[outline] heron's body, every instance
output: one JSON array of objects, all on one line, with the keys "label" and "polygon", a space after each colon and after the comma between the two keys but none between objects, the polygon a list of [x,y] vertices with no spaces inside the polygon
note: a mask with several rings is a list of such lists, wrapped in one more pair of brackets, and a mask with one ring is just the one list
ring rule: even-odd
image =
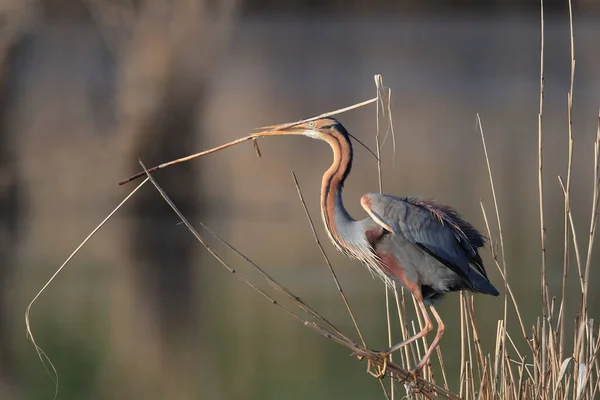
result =
[{"label": "heron's body", "polygon": [[[481,271],[486,274],[476,248],[483,246],[484,240],[475,229],[457,217],[446,221],[435,214],[450,208],[413,197],[403,198],[383,194],[369,193],[361,197],[361,204],[371,216],[359,221],[347,221],[348,226],[358,226],[344,230],[351,232],[346,242],[352,243],[352,238],[356,231],[363,234],[373,251],[373,260],[368,260],[367,265],[378,265],[380,269],[375,268],[371,269],[387,283],[394,281],[412,291],[418,286],[426,304],[433,304],[448,292],[465,290],[494,295],[498,294],[496,290],[481,272],[477,272],[470,267],[471,263],[481,267]],[[470,239],[465,232],[472,235]]]},{"label": "heron's body", "polygon": [[429,305],[438,323],[438,333],[426,355],[415,369],[417,373],[424,365],[441,339],[445,327],[432,305],[446,293],[454,291],[466,290],[493,295],[499,294],[488,279],[484,266],[478,251],[485,243],[484,237],[470,224],[462,219],[458,213],[450,207],[414,197],[398,197],[382,194],[371,193],[363,195],[360,201],[368,216],[360,221],[352,218],[343,205],[342,196],[343,185],[351,170],[353,154],[349,134],[339,122],[331,118],[325,118],[300,125],[271,130],[265,133],[270,135],[297,134],[325,141],[331,146],[334,155],[332,164],[323,176],[321,188],[321,213],[328,235],[336,247],[347,255],[364,263],[372,273],[380,277],[388,284],[397,282],[413,294],[423,313],[426,325],[418,334],[383,352],[387,354],[429,333],[433,328],[425,305]]}]

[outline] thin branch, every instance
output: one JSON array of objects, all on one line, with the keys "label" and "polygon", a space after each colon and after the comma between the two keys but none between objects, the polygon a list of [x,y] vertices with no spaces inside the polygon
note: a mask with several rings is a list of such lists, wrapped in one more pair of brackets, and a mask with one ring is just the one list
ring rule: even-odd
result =
[{"label": "thin branch", "polygon": [[[383,98],[381,101],[376,103],[376,133],[375,137],[376,143],[377,167],[378,172],[378,176],[379,192],[383,194],[383,181],[381,167],[381,152],[380,133],[380,129],[379,112],[380,102],[383,103]],[[380,93],[382,84],[381,75],[375,75],[375,82],[377,90],[377,97],[379,98]],[[382,109],[385,110],[382,105]]]},{"label": "thin branch", "polygon": [[[490,162],[480,117],[477,113],[477,125],[478,125],[482,141],[491,188],[498,229],[500,244],[500,248],[502,256],[502,264],[503,276],[505,284],[504,309],[504,318],[505,324],[507,323],[508,297],[506,293],[508,289],[507,273],[505,251],[503,234],[497,199]],[[504,345],[502,358],[506,358],[506,349]],[[504,335],[503,342],[506,343],[506,338]],[[505,325],[504,334],[506,334],[506,325]],[[525,331],[523,328],[523,332],[525,335]],[[504,375],[504,367],[502,370]]]},{"label": "thin branch", "polygon": [[540,56],[540,84],[539,103],[538,126],[538,182],[539,202],[540,224],[541,250],[542,255],[541,266],[541,277],[542,305],[545,313],[549,312],[549,306],[547,290],[546,263],[547,256],[546,245],[546,230],[544,214],[543,175],[543,113],[544,91],[545,78],[544,75],[544,43],[545,39],[544,16],[544,5],[543,0],[540,0],[540,25],[541,33]]},{"label": "thin branch", "polygon": [[[581,290],[584,291],[583,273],[582,268],[582,264],[577,237],[576,230],[574,224],[571,208],[567,210],[568,219],[573,242],[574,250],[575,250],[576,262],[580,279]],[[566,198],[567,193],[566,188],[560,175],[558,178],[561,189],[564,197]]]},{"label": "thin branch", "polygon": [[[351,342],[339,329],[328,320],[320,315],[319,313],[306,303],[298,296],[293,293],[273,279],[264,269],[259,266],[247,256],[221,237],[200,221],[199,224],[204,229],[212,236],[233,251],[247,262],[263,276],[269,285],[295,303],[300,308],[316,319],[322,322],[326,325],[328,330],[335,332],[339,337]],[[233,269],[230,272],[236,273]]]},{"label": "thin branch", "polygon": [[[26,309],[25,316],[26,332],[27,336],[32,343],[44,367],[55,383],[55,391],[54,398],[56,398],[58,394],[58,373],[55,367],[46,354],[36,342],[32,330],[30,320],[30,315],[32,306],[40,296],[81,249],[112,217],[148,180],[149,179],[145,179],[122,200],[113,211],[110,212],[107,217],[103,219],[69,256],[48,280],[34,297],[28,305]],[[46,363],[47,361],[53,373],[51,375]]]},{"label": "thin branch", "polygon": [[573,119],[572,115],[573,111],[573,92],[575,67],[573,25],[572,14],[572,1],[568,0],[569,10],[570,42],[571,65],[570,78],[570,87],[568,95],[568,159],[566,185],[564,199],[564,242],[563,265],[563,273],[561,289],[561,302],[559,310],[558,323],[560,331],[559,340],[559,359],[563,360],[565,333],[565,325],[564,321],[565,315],[565,306],[568,274],[569,268],[569,235],[568,216],[570,208],[571,182],[573,147]]},{"label": "thin branch", "polygon": [[[507,292],[512,302],[516,312],[521,329],[523,337],[529,342],[526,332],[523,320],[521,316],[519,307],[510,285],[507,280],[503,269],[498,261],[497,251],[492,248],[494,247],[490,245],[494,262],[504,281]],[[490,243],[493,243],[492,239],[491,228],[488,221],[487,214],[484,207],[483,202],[480,202],[480,205],[484,219]]]},{"label": "thin branch", "polygon": [[[161,169],[206,155],[213,153],[249,140],[254,140],[262,136],[266,132],[258,132],[235,140],[209,150],[197,153],[184,157],[170,161],[148,169],[148,172],[153,173]],[[262,127],[257,129],[261,130],[270,129],[285,129],[300,124],[331,116],[340,114],[378,101],[381,97],[379,96],[344,108],[321,114],[317,116],[290,123]],[[123,185],[145,175],[146,174],[142,171],[118,182],[119,185]]]},{"label": "thin branch", "polygon": [[[161,169],[180,163],[184,162],[206,155],[213,153],[238,144],[249,140],[253,140],[260,136],[254,134],[244,137],[235,140],[206,151],[201,152],[190,155],[185,157],[170,161],[148,169],[148,173],[153,173]],[[123,185],[141,177],[147,174],[143,171],[140,172],[129,177],[117,183],[120,185]]]},{"label": "thin branch", "polygon": [[[405,299],[405,293],[401,287],[400,292],[395,281],[393,282],[394,288],[394,295],[396,302],[396,307],[399,317],[400,315],[399,321],[400,325],[401,337],[403,341],[409,337],[408,326],[408,322],[406,318],[406,313],[402,311],[406,310]],[[404,353],[405,357],[404,359],[401,357],[401,361],[408,369],[411,364],[411,358],[417,362],[416,357],[414,350],[414,346],[404,346],[400,351]]]},{"label": "thin branch", "polygon": [[273,128],[281,129],[285,129],[297,125],[302,124],[324,118],[344,113],[376,102],[380,100],[381,96],[378,95],[377,97],[346,107],[333,111],[320,114],[316,116],[288,123],[277,125],[273,125],[256,128],[256,130],[275,129]]},{"label": "thin branch", "polygon": [[[382,162],[381,157],[380,128],[380,122],[379,118],[380,110],[380,105],[384,114],[385,114],[385,110],[383,102],[383,98],[380,98],[381,89],[383,89],[382,76],[378,74],[374,76],[377,93],[377,97],[381,99],[376,104],[376,132],[375,136],[378,178],[379,192],[383,194],[383,179],[381,167]],[[390,308],[389,288],[384,283],[385,299],[386,321],[388,336],[388,345],[391,347],[393,343]],[[392,394],[392,400],[394,399],[395,395],[393,379],[390,379],[390,390]],[[390,360],[393,360],[393,355],[390,355]]]},{"label": "thin branch", "polygon": [[337,289],[340,294],[357,332],[362,343],[362,345],[366,347],[366,343],[357,322],[346,296],[342,288],[336,273],[322,245],[318,236],[313,222],[307,207],[297,178],[294,172],[292,170],[291,174],[301,203],[306,215],[314,238],[318,248],[323,256],[333,278]]},{"label": "thin branch", "polygon": [[[386,399],[387,400],[392,400],[384,383],[382,378],[380,379],[378,379],[385,397]],[[393,395],[393,384],[392,386],[392,397]],[[392,380],[393,382],[393,379]]]}]

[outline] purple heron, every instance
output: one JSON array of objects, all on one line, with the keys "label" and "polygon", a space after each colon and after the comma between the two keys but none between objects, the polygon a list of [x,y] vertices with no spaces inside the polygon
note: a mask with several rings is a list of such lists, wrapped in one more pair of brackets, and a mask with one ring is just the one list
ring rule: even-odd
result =
[{"label": "purple heron", "polygon": [[345,209],[342,199],[343,186],[351,170],[353,158],[353,150],[348,131],[334,118],[325,118],[295,125],[271,126],[256,136],[287,135],[300,135],[328,142],[333,152],[333,162],[322,178],[321,191],[321,214],[328,236],[336,248],[348,256],[364,263],[372,273],[392,287],[395,281],[412,293],[423,315],[425,324],[422,330],[415,335],[385,350],[377,352],[383,359],[384,367],[378,371],[378,377],[384,374],[389,355],[400,348],[425,336],[434,329],[427,307],[437,322],[437,333],[425,355],[411,372],[415,376],[421,371],[439,344],[445,330],[445,326],[434,306],[446,293],[464,290],[497,296],[498,292],[489,280],[478,249],[484,246],[485,238],[470,223],[466,221],[451,207],[415,197],[399,197],[376,193],[363,194],[360,201],[369,217],[356,221]]}]

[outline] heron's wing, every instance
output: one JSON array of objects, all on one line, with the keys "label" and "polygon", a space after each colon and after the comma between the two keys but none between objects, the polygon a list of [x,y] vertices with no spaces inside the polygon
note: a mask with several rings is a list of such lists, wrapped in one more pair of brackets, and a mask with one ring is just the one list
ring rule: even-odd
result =
[{"label": "heron's wing", "polygon": [[478,248],[484,245],[485,239],[472,225],[462,219],[458,213],[450,207],[412,197],[398,197],[380,194],[365,194],[361,200],[361,204],[373,219],[385,229],[395,234],[400,235],[452,270],[463,279],[468,286],[476,291],[492,294],[498,294],[489,281],[482,260],[478,252]]}]

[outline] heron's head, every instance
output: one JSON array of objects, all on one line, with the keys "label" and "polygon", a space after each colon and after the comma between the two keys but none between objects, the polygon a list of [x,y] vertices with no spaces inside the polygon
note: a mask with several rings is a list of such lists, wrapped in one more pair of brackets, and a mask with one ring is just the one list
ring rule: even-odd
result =
[{"label": "heron's head", "polygon": [[293,123],[278,125],[266,126],[258,129],[261,130],[252,136],[255,138],[266,136],[289,135],[300,135],[315,139],[319,139],[328,142],[333,148],[337,148],[345,142],[350,152],[352,152],[352,146],[350,138],[355,140],[377,159],[377,155],[366,145],[346,130],[343,125],[334,118],[326,117],[299,123]]},{"label": "heron's head", "polygon": [[322,118],[320,119],[314,120],[297,124],[290,124],[267,126],[260,129],[263,130],[255,135],[259,136],[296,135],[300,135],[316,139],[325,140],[335,135],[342,135],[347,139],[349,135],[345,128],[334,118]]}]

